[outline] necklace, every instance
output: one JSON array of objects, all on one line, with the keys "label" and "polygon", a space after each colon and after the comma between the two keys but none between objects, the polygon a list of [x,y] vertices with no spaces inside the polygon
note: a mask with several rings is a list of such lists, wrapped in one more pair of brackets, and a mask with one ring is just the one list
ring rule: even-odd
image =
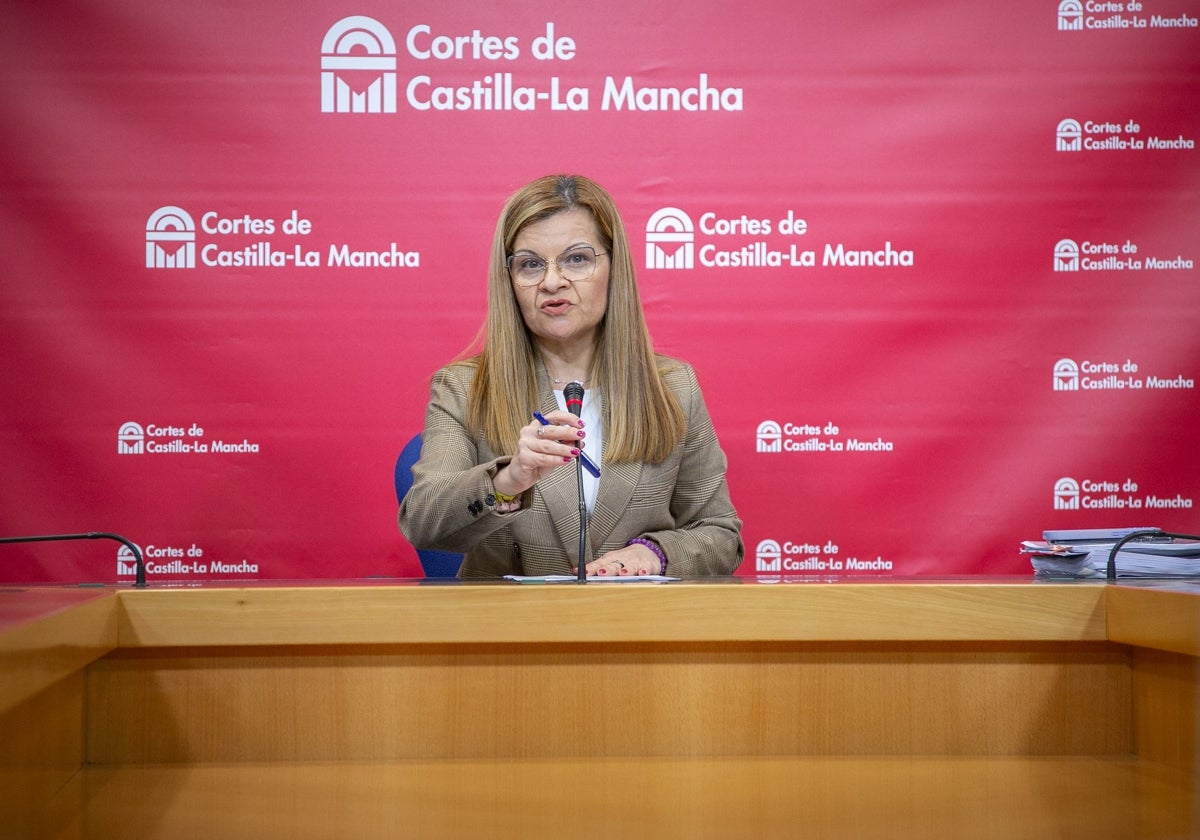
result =
[{"label": "necklace", "polygon": [[[580,381],[578,380],[562,380],[551,377],[552,382],[556,385],[564,385],[574,381]],[[585,388],[585,389],[589,387],[590,382],[588,380],[584,380],[579,383]]]}]

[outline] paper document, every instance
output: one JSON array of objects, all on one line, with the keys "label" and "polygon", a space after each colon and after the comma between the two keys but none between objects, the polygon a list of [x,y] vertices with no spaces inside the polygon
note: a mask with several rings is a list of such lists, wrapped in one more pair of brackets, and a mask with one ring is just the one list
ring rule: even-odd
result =
[{"label": "paper document", "polygon": [[[1191,540],[1146,540],[1126,543],[1118,553],[1116,559],[1116,569],[1118,577],[1191,577],[1200,575],[1200,542]],[[1029,554],[1035,574],[1045,577],[1106,577],[1108,557],[1115,541],[1104,544],[1093,543],[1072,545],[1027,541],[1022,544],[1022,552]]]},{"label": "paper document", "polygon": [[[660,575],[651,575],[597,576],[593,575],[586,578],[587,582],[606,583],[660,583],[680,580],[680,578]],[[505,579],[523,583],[561,583],[576,582],[578,578],[574,575],[554,575],[532,576],[504,575]]]}]

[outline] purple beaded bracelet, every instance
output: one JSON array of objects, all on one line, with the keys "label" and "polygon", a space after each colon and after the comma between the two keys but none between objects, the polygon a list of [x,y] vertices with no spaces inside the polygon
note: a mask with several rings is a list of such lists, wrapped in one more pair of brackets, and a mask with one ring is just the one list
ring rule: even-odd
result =
[{"label": "purple beaded bracelet", "polygon": [[667,559],[664,552],[658,544],[648,539],[642,538],[635,538],[628,541],[627,546],[638,544],[649,548],[657,557],[660,561],[661,567],[659,574],[665,576],[667,567]]}]

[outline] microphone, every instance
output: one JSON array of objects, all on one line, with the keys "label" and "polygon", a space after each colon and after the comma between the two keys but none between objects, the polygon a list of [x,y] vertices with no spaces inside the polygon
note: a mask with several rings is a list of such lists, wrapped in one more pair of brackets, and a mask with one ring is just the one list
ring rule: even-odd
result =
[{"label": "microphone", "polygon": [[[586,535],[587,513],[583,479],[583,460],[580,456],[576,461],[579,515],[580,519],[577,567],[577,583],[586,583]],[[584,394],[584,387],[579,381],[572,381],[565,386],[563,392],[565,403],[568,411],[576,417],[581,417]]]},{"label": "microphone", "polygon": [[0,537],[0,543],[23,543],[78,540],[87,539],[110,539],[122,543],[131,551],[135,559],[136,569],[134,587],[139,588],[147,587],[145,562],[141,551],[131,540],[117,534],[104,532],[86,532],[88,533],[10,537]]},{"label": "microphone", "polygon": [[563,392],[567,410],[576,417],[581,417],[584,394],[583,384],[577,381],[572,381],[565,386]]}]

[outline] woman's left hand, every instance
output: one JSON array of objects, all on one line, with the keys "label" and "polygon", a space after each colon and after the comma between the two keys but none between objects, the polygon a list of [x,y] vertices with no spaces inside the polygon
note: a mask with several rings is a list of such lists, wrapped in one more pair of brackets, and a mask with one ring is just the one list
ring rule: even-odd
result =
[{"label": "woman's left hand", "polygon": [[586,570],[588,575],[604,576],[608,575],[625,576],[656,575],[661,573],[661,564],[659,558],[648,547],[636,544],[626,546],[606,554],[588,564]]}]

